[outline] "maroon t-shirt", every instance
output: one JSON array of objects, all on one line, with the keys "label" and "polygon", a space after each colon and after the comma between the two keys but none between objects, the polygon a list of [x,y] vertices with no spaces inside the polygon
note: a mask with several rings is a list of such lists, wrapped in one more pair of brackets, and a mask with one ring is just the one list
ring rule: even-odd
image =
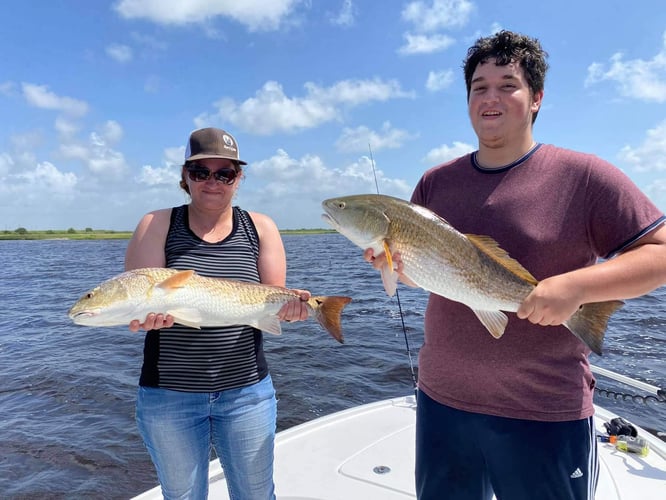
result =
[{"label": "maroon t-shirt", "polygon": [[[539,280],[590,265],[621,250],[664,221],[663,214],[620,170],[596,156],[570,151],[550,145],[539,145],[523,158],[501,170],[484,170],[475,163],[473,153],[426,171],[416,187],[411,201],[435,211],[460,232],[490,236]],[[589,349],[564,327],[542,327],[517,318],[515,313],[508,313],[509,323],[503,337],[494,339],[467,306],[430,294],[425,316],[425,339],[419,355],[419,388],[435,400],[461,410],[514,418],[548,421],[575,420],[592,416],[594,379],[588,364]]]}]

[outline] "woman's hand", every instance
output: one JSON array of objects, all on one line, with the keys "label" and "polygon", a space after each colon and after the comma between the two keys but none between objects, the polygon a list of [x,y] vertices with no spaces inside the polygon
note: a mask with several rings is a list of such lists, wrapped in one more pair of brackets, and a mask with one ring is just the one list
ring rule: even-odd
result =
[{"label": "woman's hand", "polygon": [[311,296],[310,291],[294,289],[290,291],[299,293],[300,299],[291,300],[282,306],[282,307],[278,313],[278,318],[283,321],[293,322],[294,321],[301,321],[307,319],[309,315],[307,303]]},{"label": "woman's hand", "polygon": [[174,325],[174,318],[170,315],[149,313],[146,317],[143,323],[136,319],[131,321],[129,325],[129,331],[136,332],[142,329],[148,331],[148,330],[168,328]]}]

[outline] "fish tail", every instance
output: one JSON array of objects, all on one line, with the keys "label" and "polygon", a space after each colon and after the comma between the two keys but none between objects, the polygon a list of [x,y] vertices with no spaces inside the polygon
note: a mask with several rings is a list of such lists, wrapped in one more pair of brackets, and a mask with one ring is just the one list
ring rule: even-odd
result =
[{"label": "fish tail", "polygon": [[585,304],[568,320],[564,324],[572,333],[584,343],[594,352],[598,355],[602,355],[602,347],[605,333],[610,316],[622,306],[624,302],[617,300]]},{"label": "fish tail", "polygon": [[311,307],[317,320],[328,333],[340,343],[344,342],[341,325],[341,313],[345,306],[352,300],[351,297],[341,296],[319,296],[315,297],[311,297],[308,303]]}]

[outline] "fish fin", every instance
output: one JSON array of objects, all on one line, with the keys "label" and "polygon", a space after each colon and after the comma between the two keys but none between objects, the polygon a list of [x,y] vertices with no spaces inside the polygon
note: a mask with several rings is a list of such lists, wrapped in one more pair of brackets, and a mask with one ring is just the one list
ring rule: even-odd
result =
[{"label": "fish fin", "polygon": [[168,292],[178,288],[182,288],[190,278],[194,275],[195,271],[193,270],[185,270],[177,273],[164,280],[155,286],[161,288]]},{"label": "fish fin", "polygon": [[176,309],[169,310],[165,313],[174,317],[174,321],[185,326],[188,326],[193,328],[200,329],[201,327],[202,318],[199,310],[190,308],[178,308]]},{"label": "fish fin", "polygon": [[250,326],[252,326],[268,333],[279,335],[282,333],[280,321],[277,316],[272,315],[261,318],[254,322],[250,323]]},{"label": "fish fin", "polygon": [[383,266],[381,269],[381,276],[383,285],[387,295],[391,297],[395,295],[399,276],[397,272],[387,266]]},{"label": "fish fin", "polygon": [[623,306],[624,302],[617,300],[611,301],[585,304],[575,313],[564,324],[574,335],[591,349],[595,353],[600,356],[602,355],[602,347],[607,325],[611,315],[621,307]]},{"label": "fish fin", "polygon": [[484,310],[472,309],[475,314],[480,321],[486,328],[494,338],[498,339],[501,338],[508,322],[508,317],[504,313],[500,311]]},{"label": "fish fin", "polygon": [[469,241],[478,249],[500,265],[504,267],[529,283],[533,285],[537,284],[538,280],[516,260],[514,259],[503,249],[499,245],[494,239],[488,236],[469,234],[465,234]]},{"label": "fish fin", "polygon": [[392,297],[396,292],[399,275],[393,268],[393,263],[392,254],[388,243],[385,239],[382,244],[386,258],[386,264],[381,269],[381,277],[384,288],[388,296]]},{"label": "fish fin", "polygon": [[382,243],[385,255],[386,255],[387,265],[389,269],[393,270],[393,264],[392,255],[389,244],[385,239]]},{"label": "fish fin", "polygon": [[344,343],[343,333],[341,327],[341,313],[344,308],[352,299],[346,296],[317,296],[309,298],[308,303],[316,319],[325,330],[335,339],[340,343]]}]

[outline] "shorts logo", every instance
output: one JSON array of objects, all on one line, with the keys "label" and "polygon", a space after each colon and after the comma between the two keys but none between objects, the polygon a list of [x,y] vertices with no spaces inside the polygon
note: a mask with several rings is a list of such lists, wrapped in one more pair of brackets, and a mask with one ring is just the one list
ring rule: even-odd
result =
[{"label": "shorts logo", "polygon": [[578,478],[583,477],[583,474],[580,468],[576,468],[576,469],[570,476],[570,478],[574,479]]}]

